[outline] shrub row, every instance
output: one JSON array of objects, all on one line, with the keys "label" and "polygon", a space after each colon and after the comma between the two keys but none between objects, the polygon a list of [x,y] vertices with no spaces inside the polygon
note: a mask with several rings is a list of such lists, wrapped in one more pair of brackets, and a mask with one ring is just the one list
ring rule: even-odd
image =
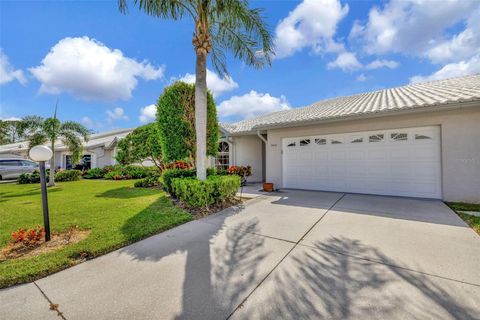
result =
[{"label": "shrub row", "polygon": [[[196,169],[181,169],[175,168],[177,169],[169,169],[162,172],[161,180],[161,184],[166,192],[173,194],[172,181],[175,178],[181,178],[196,177]],[[228,174],[226,170],[219,171],[214,168],[207,168],[207,177],[211,176],[224,175]]]},{"label": "shrub row", "polygon": [[136,182],[135,181],[134,187],[141,188],[145,188],[158,186],[160,185],[159,178],[160,177],[159,174],[151,174],[145,178]]},{"label": "shrub row", "polygon": [[193,208],[207,208],[212,205],[217,203],[221,203],[232,199],[240,186],[241,180],[239,176],[212,176],[203,181],[198,180],[192,177],[180,178],[173,178],[171,182],[172,195],[173,195],[184,203]]},{"label": "shrub row", "polygon": [[[82,173],[80,170],[63,170],[55,173],[55,181],[61,182],[70,181],[75,181],[80,180]],[[32,174],[25,173],[21,174],[18,179],[18,183],[21,184],[40,183],[40,175],[39,171],[35,170]],[[47,170],[46,174],[47,182],[49,179],[49,170]]]},{"label": "shrub row", "polygon": [[102,169],[98,168],[94,168],[89,170],[85,173],[84,178],[89,179],[100,179],[102,178],[111,180],[115,180],[136,179],[144,178],[158,172],[158,169],[155,167],[148,167],[129,165],[126,166],[122,165],[108,165]]}]

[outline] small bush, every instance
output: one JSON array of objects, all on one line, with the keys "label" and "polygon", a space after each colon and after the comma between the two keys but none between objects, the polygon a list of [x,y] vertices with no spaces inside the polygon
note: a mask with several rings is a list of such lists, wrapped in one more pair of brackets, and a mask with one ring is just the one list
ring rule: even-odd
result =
[{"label": "small bush", "polygon": [[153,174],[139,181],[135,182],[134,187],[141,188],[145,188],[159,186],[159,175],[155,175]]},{"label": "small bush", "polygon": [[130,179],[136,179],[145,178],[153,173],[157,173],[158,169],[155,167],[146,167],[130,165],[126,166],[120,165],[113,166],[105,166],[102,171],[105,179],[117,180]]},{"label": "small bush", "polygon": [[184,203],[193,208],[197,208],[208,207],[214,204],[224,202],[232,199],[240,186],[240,177],[236,176],[209,176],[206,180],[202,181],[190,177],[184,178],[172,178],[172,184],[173,194]]},{"label": "small bush", "polygon": [[[31,173],[32,174],[25,173],[21,174],[18,179],[18,183],[21,184],[25,184],[40,183],[40,174],[38,170],[36,170]],[[49,170],[46,170],[46,177],[48,183],[49,177]]]},{"label": "small bush", "polygon": [[161,183],[165,191],[173,195],[172,182],[173,178],[180,178],[193,177],[196,175],[196,171],[193,169],[167,169],[169,170],[164,170],[161,177]]},{"label": "small bush", "polygon": [[82,173],[80,170],[63,170],[65,171],[60,171],[56,173],[55,174],[55,181],[61,182],[70,181],[77,181],[81,179]]},{"label": "small bush", "polygon": [[93,168],[93,169],[86,170],[88,171],[84,174],[83,178],[88,179],[100,179],[104,177],[104,173],[102,169],[98,168]]}]

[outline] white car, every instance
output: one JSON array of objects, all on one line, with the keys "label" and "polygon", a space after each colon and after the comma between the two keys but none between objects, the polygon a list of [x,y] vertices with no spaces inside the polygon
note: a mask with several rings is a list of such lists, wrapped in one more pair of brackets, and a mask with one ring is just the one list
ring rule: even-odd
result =
[{"label": "white car", "polygon": [[[23,173],[31,173],[36,170],[39,170],[39,164],[33,161],[24,159],[16,158],[0,158],[0,180],[16,179]],[[49,166],[47,163],[46,167],[48,170]]]}]

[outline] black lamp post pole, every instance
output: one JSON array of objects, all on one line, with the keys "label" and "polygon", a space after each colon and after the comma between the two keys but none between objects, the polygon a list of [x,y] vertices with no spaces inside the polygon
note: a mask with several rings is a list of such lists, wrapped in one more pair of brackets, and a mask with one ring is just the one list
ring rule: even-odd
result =
[{"label": "black lamp post pole", "polygon": [[45,241],[50,241],[50,235],[49,214],[48,206],[47,191],[46,175],[45,170],[45,161],[41,161],[39,162],[40,170],[40,180],[42,196],[43,212],[44,223],[45,233]]}]

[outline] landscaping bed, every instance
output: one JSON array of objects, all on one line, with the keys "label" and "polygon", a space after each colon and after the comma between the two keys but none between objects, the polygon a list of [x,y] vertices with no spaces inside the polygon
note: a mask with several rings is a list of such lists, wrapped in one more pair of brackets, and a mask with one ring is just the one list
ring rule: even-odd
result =
[{"label": "landscaping bed", "polygon": [[[463,219],[472,229],[480,235],[480,204],[475,204],[456,202],[446,202],[447,205],[459,215],[459,217]],[[478,215],[468,214],[472,212],[478,213]]]},{"label": "landscaping bed", "polygon": [[[0,261],[0,288],[19,283],[32,281],[81,262],[86,259],[98,256],[186,222],[192,220],[192,215],[173,204],[169,197],[158,188],[133,188],[135,180],[108,181],[104,180],[79,180],[81,181],[59,183],[54,187],[48,189],[49,195],[50,219],[52,234],[63,234],[74,226],[80,230],[88,230],[89,234],[82,240],[38,255]],[[2,207],[0,214],[0,247],[5,248],[11,240],[11,233],[21,228],[29,229],[43,224],[40,190],[39,184],[18,185],[14,184],[1,184],[0,189],[0,203]]]}]

